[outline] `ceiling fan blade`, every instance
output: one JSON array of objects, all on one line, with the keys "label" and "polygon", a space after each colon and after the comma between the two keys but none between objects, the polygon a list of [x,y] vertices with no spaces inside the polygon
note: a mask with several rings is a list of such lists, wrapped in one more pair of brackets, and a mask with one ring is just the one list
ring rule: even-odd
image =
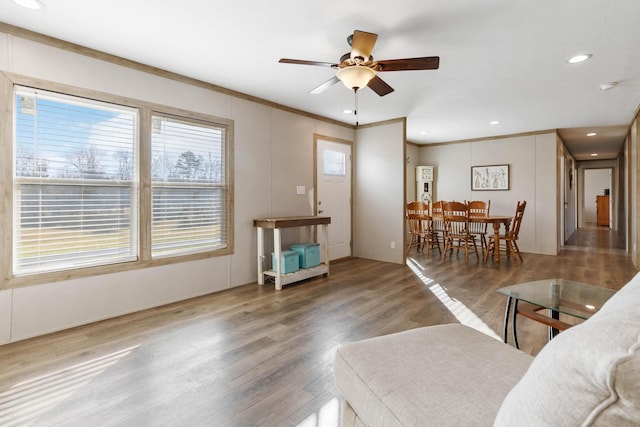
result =
[{"label": "ceiling fan blade", "polygon": [[384,96],[394,91],[394,89],[385,82],[377,75],[369,81],[368,86],[370,88],[377,94],[380,96]]},{"label": "ceiling fan blade", "polygon": [[295,59],[281,58],[278,63],[284,63],[295,64],[306,65],[321,66],[337,68],[338,64],[326,62],[315,61],[301,60]]},{"label": "ceiling fan blade", "polygon": [[330,79],[324,82],[315,88],[308,92],[310,94],[319,94],[323,92],[335,84],[340,81],[336,76],[335,76]]},{"label": "ceiling fan blade", "polygon": [[388,60],[377,61],[372,67],[377,71],[392,71],[415,70],[433,70],[439,68],[439,56],[433,56],[431,57],[412,58]]},{"label": "ceiling fan blade", "polygon": [[355,30],[352,39],[351,44],[352,48],[351,57],[362,56],[366,61],[370,57],[374,46],[377,40],[378,35],[373,33],[364,32],[364,31]]}]

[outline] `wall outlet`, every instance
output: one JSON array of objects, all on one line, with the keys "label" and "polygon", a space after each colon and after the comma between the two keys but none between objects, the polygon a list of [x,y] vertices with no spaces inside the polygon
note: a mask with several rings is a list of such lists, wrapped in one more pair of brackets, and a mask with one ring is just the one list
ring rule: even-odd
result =
[{"label": "wall outlet", "polygon": [[296,189],[296,194],[299,195],[304,195],[306,191],[306,190],[305,186],[297,186]]},{"label": "wall outlet", "polygon": [[391,249],[395,249],[396,247],[396,243],[395,241],[391,241],[390,243],[390,247]]}]

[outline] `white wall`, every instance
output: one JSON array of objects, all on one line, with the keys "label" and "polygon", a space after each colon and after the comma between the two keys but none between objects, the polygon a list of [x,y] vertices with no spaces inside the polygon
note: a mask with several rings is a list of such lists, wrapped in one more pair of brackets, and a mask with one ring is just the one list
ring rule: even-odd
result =
[{"label": "white wall", "polygon": [[11,290],[0,290],[0,344],[7,343],[10,339],[11,335],[12,313],[11,306],[12,308],[12,300],[13,294]]},{"label": "white wall", "polygon": [[631,238],[631,246],[632,260],[636,268],[640,267],[640,262],[638,254],[638,240],[639,242],[638,230],[639,230],[637,221],[638,215],[638,203],[640,203],[640,198],[637,197],[639,188],[638,183],[638,156],[640,152],[638,139],[639,135],[640,121],[637,116],[631,127],[630,136],[630,155],[629,186],[629,204],[631,219],[629,229],[629,235]]},{"label": "white wall", "polygon": [[423,165],[419,163],[420,159],[420,146],[413,144],[406,144],[406,172],[405,176],[406,180],[405,186],[406,196],[406,201],[409,202],[416,200],[416,180],[415,167]]},{"label": "white wall", "polygon": [[471,184],[471,174],[470,170],[471,162],[471,143],[459,143],[436,146],[427,146],[422,148],[420,154],[420,164],[434,166],[433,196],[433,200],[453,200],[462,201],[471,199],[470,182]]},{"label": "white wall", "polygon": [[[296,185],[304,185],[309,191],[313,185],[313,133],[354,141],[356,132],[351,128],[283,111],[265,105],[124,67],[6,34],[0,34],[0,70],[44,80],[170,106],[234,120],[235,220],[235,254],[227,256],[19,288],[0,290],[0,344],[25,338],[236,286],[256,282],[256,233],[252,222],[254,218],[289,215],[312,215],[311,192],[301,196],[296,194]],[[1,146],[7,151],[12,143],[4,140]]]},{"label": "white wall", "polygon": [[[422,164],[434,165],[436,169],[434,187],[436,200],[491,200],[491,215],[513,215],[518,201],[526,200],[527,204],[520,234],[520,251],[555,255],[558,251],[558,184],[556,167],[557,161],[557,144],[555,132],[540,134],[465,142],[423,147],[420,154]],[[471,191],[471,166],[510,164],[510,191]]]},{"label": "white wall", "polygon": [[[358,129],[356,137],[356,159],[354,168],[355,192],[355,256],[376,260],[403,264],[405,195],[404,191],[405,175],[405,120],[398,120],[393,122]],[[394,242],[395,248],[391,248],[391,242]]]},{"label": "white wall", "polygon": [[[557,255],[559,250],[558,242],[560,209],[559,164],[559,150],[556,132],[542,134],[537,134],[532,137],[535,142],[535,151],[533,177],[535,181],[535,197],[531,211],[527,205],[527,212],[533,215],[534,229],[528,228],[524,235],[521,228],[520,239],[534,239],[535,243],[533,249],[529,252],[545,254]],[[524,228],[524,219],[522,227]]]}]

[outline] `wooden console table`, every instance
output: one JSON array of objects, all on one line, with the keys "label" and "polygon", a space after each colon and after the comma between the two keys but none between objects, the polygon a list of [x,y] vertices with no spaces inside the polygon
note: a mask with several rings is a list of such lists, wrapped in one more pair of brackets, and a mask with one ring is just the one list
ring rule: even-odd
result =
[{"label": "wooden console table", "polygon": [[[292,217],[268,218],[254,219],[254,225],[257,229],[257,247],[258,285],[264,285],[264,276],[270,276],[275,278],[275,290],[282,290],[282,286],[291,283],[320,275],[329,276],[328,230],[328,226],[331,222],[331,217],[309,216],[294,216]],[[282,275],[281,260],[281,228],[312,226],[322,226],[322,238],[320,242],[320,246],[321,262],[319,266],[299,270],[295,272]],[[273,229],[274,233],[274,250],[276,263],[275,270],[264,270],[263,265],[263,260],[265,255],[264,246],[264,229]]]}]

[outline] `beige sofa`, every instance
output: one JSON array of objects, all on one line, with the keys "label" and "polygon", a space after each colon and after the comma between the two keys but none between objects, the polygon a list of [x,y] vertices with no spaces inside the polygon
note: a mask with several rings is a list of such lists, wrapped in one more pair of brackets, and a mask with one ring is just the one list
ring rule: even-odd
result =
[{"label": "beige sofa", "polygon": [[545,346],[535,358],[466,326],[455,324],[426,327],[342,345],[335,353],[335,382],[344,395],[342,419],[342,426],[640,426],[640,274],[638,274],[606,303],[599,312],[583,323],[564,331]]}]

